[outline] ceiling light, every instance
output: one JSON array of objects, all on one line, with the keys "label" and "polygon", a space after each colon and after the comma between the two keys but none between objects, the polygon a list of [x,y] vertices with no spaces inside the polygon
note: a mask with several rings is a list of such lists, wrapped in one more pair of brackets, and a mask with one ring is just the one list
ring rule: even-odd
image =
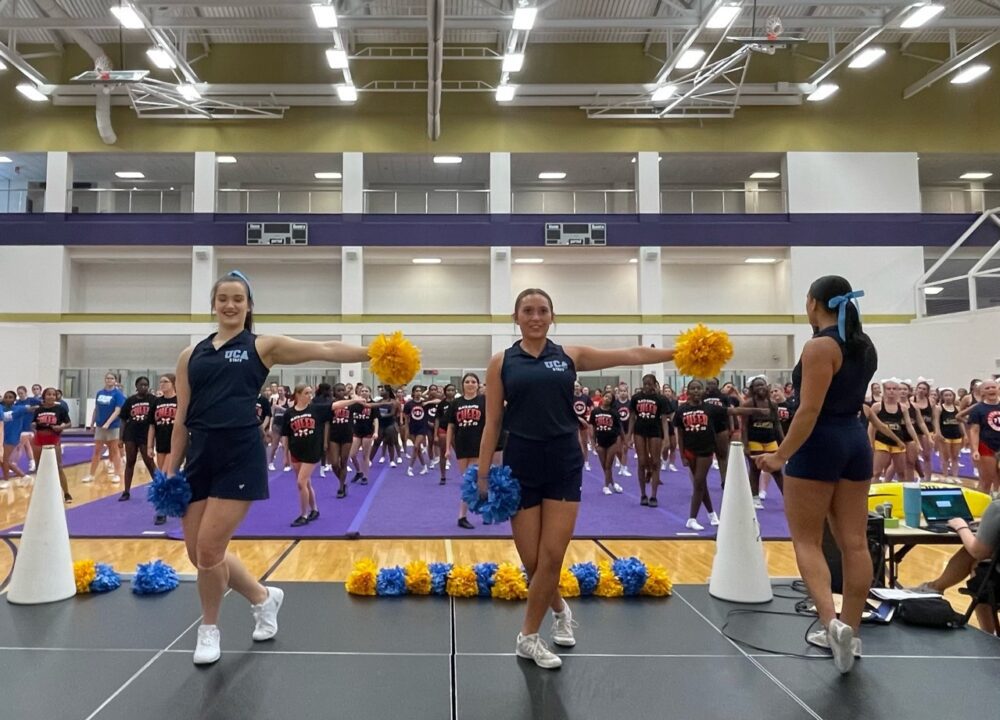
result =
[{"label": "ceiling light", "polygon": [[675,66],[678,69],[691,69],[697,67],[702,61],[705,55],[705,51],[697,48],[693,48],[685,51],[680,57]]},{"label": "ceiling light", "polygon": [[179,84],[177,87],[179,94],[186,100],[193,102],[199,100],[202,96],[194,85],[184,83],[186,84]]},{"label": "ceiling light", "polygon": [[348,67],[348,56],[345,50],[331,48],[326,50],[326,57],[328,64],[331,69],[344,69]]},{"label": "ceiling light", "polygon": [[1,60],[0,62],[0,71],[6,70],[7,68],[7,67]]},{"label": "ceiling light", "polygon": [[441,155],[439,156],[434,156],[432,161],[436,164],[462,164],[462,157],[458,156],[451,156]]},{"label": "ceiling light", "polygon": [[652,102],[664,102],[675,94],[677,90],[677,86],[672,84],[667,84],[658,87],[654,90],[651,96]]},{"label": "ceiling light", "polygon": [[992,177],[993,173],[989,172],[968,172],[961,175],[959,179],[968,180],[984,180]]},{"label": "ceiling light", "polygon": [[513,18],[512,29],[517,30],[531,30],[535,22],[537,14],[537,8],[533,7],[520,7],[515,10]]},{"label": "ceiling light", "polygon": [[806,100],[813,102],[818,102],[827,99],[839,90],[839,86],[832,83],[825,83],[820,85],[811,93],[807,96]]},{"label": "ceiling light", "polygon": [[[637,162],[637,159],[634,155],[631,159],[631,163],[634,164]],[[658,162],[662,162],[663,159],[662,156],[658,156]]]},{"label": "ceiling light", "polygon": [[855,54],[848,65],[849,68],[858,69],[867,68],[879,61],[887,54],[885,48],[876,47],[874,48],[867,48]]},{"label": "ceiling light", "polygon": [[225,156],[218,156],[216,159],[218,164],[233,164],[237,163],[237,159],[233,156],[223,155]]},{"label": "ceiling light", "polygon": [[522,69],[524,61],[524,53],[511,53],[503,56],[502,71],[505,72],[517,72]]},{"label": "ceiling light", "polygon": [[945,6],[937,4],[927,4],[917,8],[904,19],[901,24],[901,28],[910,29],[920,27],[924,25],[944,11]]},{"label": "ceiling light", "polygon": [[429,257],[425,258],[421,258],[412,258],[412,263],[420,265],[432,265],[441,264],[442,261],[441,258],[433,258]]},{"label": "ceiling light", "polygon": [[775,179],[781,176],[779,172],[765,171],[759,171],[752,173],[749,177],[749,179],[754,180],[766,180]]},{"label": "ceiling light", "polygon": [[638,258],[632,258],[627,262],[630,264],[638,264]]},{"label": "ceiling light", "polygon": [[16,88],[24,97],[35,102],[43,102],[48,99],[34,84],[28,83],[20,83]]},{"label": "ceiling light", "polygon": [[176,69],[176,64],[170,54],[165,50],[159,47],[152,47],[146,51],[147,56],[154,65],[161,69]]},{"label": "ceiling light", "polygon": [[735,18],[739,16],[742,11],[741,5],[737,3],[721,5],[710,17],[706,25],[708,29],[720,29],[728,27]]},{"label": "ceiling light", "polygon": [[140,16],[133,6],[127,3],[114,6],[109,8],[110,13],[115,16],[123,27],[127,29],[140,29],[144,28],[144,22],[142,16]]},{"label": "ceiling light", "polygon": [[516,92],[516,86],[512,85],[501,85],[496,88],[495,98],[497,102],[509,102],[513,100]]},{"label": "ceiling light", "polygon": [[317,27],[322,28],[333,28],[337,27],[337,18],[335,8],[331,5],[320,3],[313,3],[311,7]]},{"label": "ceiling light", "polygon": [[336,92],[340,101],[346,103],[352,103],[357,101],[358,95],[356,87],[352,84],[341,84],[336,86]]},{"label": "ceiling light", "polygon": [[924,288],[923,291],[925,295],[937,295],[943,292],[944,288],[943,286],[930,286]]},{"label": "ceiling light", "polygon": [[11,158],[10,158],[6,156],[0,156],[0,163],[10,163],[12,162]]},{"label": "ceiling light", "polygon": [[514,264],[541,264],[544,262],[544,258],[531,257],[524,258],[520,258],[514,259]]},{"label": "ceiling light", "polygon": [[775,258],[761,257],[749,257],[744,260],[745,264],[776,264],[779,260]]},{"label": "ceiling light", "polygon": [[144,179],[145,177],[144,173],[137,171],[118,171],[114,173],[118,178],[123,179]]},{"label": "ceiling light", "polygon": [[990,71],[990,66],[985,64],[973,64],[965,67],[955,74],[950,81],[953,84],[967,84],[984,75]]},{"label": "ceiling light", "polygon": [[337,180],[342,179],[342,173],[338,172],[315,172],[314,177],[319,180]]},{"label": "ceiling light", "polygon": [[567,173],[563,172],[558,172],[551,171],[547,172],[540,172],[538,175],[538,179],[543,180],[560,180],[565,179]]}]

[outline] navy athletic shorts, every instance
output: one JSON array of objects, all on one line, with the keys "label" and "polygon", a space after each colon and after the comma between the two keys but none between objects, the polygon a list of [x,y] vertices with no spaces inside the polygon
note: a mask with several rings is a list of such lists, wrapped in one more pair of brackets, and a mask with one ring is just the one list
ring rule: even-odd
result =
[{"label": "navy athletic shorts", "polygon": [[192,491],[192,502],[213,498],[251,501],[267,499],[269,495],[266,448],[258,425],[245,428],[202,431],[192,430],[189,439],[185,472]]},{"label": "navy athletic shorts", "polygon": [[839,418],[821,418],[806,441],[786,464],[785,475],[797,478],[833,482],[843,479],[854,481],[871,480],[873,473],[873,452],[865,429],[855,417]]},{"label": "navy athletic shorts", "polygon": [[529,440],[512,434],[508,435],[503,453],[503,463],[511,468],[513,477],[519,481],[521,486],[521,509],[539,506],[545,499],[562,501],[579,502],[581,498],[583,458],[577,432],[573,434],[546,440]]}]

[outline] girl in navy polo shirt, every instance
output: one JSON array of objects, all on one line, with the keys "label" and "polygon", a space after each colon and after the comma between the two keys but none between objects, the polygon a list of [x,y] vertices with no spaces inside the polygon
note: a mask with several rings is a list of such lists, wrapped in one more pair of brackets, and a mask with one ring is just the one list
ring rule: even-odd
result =
[{"label": "girl in navy polo shirt", "polygon": [[642,347],[606,351],[586,346],[560,347],[546,337],[554,319],[552,298],[542,289],[528,289],[521,292],[515,302],[513,318],[522,336],[511,348],[492,357],[487,371],[486,422],[480,446],[478,472],[480,495],[487,496],[490,463],[500,435],[501,419],[508,434],[503,458],[521,484],[521,509],[511,520],[514,541],[529,578],[529,592],[525,616],[516,641],[516,653],[544,668],[559,668],[561,662],[537,633],[548,608],[553,609],[553,641],[560,646],[574,646],[573,618],[569,608],[558,592],[558,582],[568,544],[572,537],[581,497],[583,458],[579,442],[579,422],[573,408],[573,393],[577,372],[671,361],[674,350]]}]

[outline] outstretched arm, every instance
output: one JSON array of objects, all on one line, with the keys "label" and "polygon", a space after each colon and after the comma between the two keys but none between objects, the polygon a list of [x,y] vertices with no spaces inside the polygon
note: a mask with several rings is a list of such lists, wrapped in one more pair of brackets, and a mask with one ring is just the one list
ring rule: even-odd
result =
[{"label": "outstretched arm", "polygon": [[577,371],[588,371],[599,370],[621,366],[633,366],[673,361],[674,350],[641,346],[630,348],[606,350],[585,346],[569,346],[564,348],[565,352],[573,359]]},{"label": "outstretched arm", "polygon": [[263,363],[269,367],[277,364],[292,365],[313,361],[350,363],[368,361],[368,348],[348,344],[338,341],[306,341],[278,335],[275,336],[261,336],[257,338],[257,351]]}]

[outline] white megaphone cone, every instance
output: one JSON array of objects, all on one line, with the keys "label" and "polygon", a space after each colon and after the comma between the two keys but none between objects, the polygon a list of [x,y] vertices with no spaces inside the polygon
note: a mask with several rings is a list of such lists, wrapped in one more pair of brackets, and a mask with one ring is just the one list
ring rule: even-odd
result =
[{"label": "white megaphone cone", "polygon": [[76,594],[75,579],[67,525],[54,447],[46,445],[42,452],[33,491],[30,499],[20,543],[7,594],[8,602],[16,604],[39,604],[68,599]]},{"label": "white megaphone cone", "polygon": [[751,603],[769,602],[773,597],[762,544],[759,525],[752,500],[743,444],[735,442],[730,444],[726,482],[724,490],[715,554],[709,586],[709,593],[714,597],[732,602]]}]

